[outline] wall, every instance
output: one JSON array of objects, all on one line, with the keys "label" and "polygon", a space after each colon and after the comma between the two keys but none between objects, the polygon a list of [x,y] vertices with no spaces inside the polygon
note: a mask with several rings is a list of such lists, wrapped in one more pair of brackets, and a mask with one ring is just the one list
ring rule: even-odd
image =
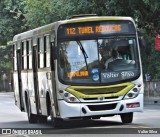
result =
[{"label": "wall", "polygon": [[144,99],[145,103],[160,103],[160,81],[159,80],[156,80],[152,81],[145,81],[144,84],[144,94],[145,98]]}]

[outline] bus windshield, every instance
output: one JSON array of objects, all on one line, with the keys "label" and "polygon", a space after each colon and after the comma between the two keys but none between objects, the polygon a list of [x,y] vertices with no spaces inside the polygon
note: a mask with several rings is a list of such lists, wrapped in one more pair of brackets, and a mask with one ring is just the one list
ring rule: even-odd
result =
[{"label": "bus windshield", "polygon": [[134,37],[116,37],[111,38],[103,38],[87,40],[76,40],[64,41],[58,42],[59,56],[58,63],[59,61],[58,69],[59,77],[61,81],[73,84],[91,84],[95,83],[104,84],[115,82],[119,82],[123,80],[125,81],[137,78],[139,76],[140,72],[139,64],[138,53],[136,42],[136,38]]}]

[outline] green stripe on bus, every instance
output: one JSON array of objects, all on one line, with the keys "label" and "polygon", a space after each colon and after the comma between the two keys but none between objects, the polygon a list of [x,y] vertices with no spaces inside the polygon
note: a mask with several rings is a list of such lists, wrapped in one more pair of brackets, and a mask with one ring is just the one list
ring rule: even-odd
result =
[{"label": "green stripe on bus", "polygon": [[[120,84],[109,86],[71,86],[66,89],[66,91],[72,94],[78,98],[97,98],[101,96],[106,97],[114,97],[123,96],[131,90],[135,85],[133,83],[129,82],[127,83]],[[107,89],[111,89],[116,87],[124,87],[120,90],[115,92],[109,93],[111,92],[107,93]],[[81,89],[86,90],[97,90],[97,93],[89,94],[84,94],[84,91],[82,94]],[[106,89],[106,92],[104,93],[99,93],[103,88],[103,90]]]}]

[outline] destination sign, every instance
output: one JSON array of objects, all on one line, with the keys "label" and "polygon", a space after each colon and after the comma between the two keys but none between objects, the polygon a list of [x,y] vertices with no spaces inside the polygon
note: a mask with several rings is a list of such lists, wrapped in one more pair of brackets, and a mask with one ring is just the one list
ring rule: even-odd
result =
[{"label": "destination sign", "polygon": [[89,36],[94,36],[94,37],[107,35],[112,34],[121,34],[119,33],[126,34],[135,34],[135,28],[132,22],[128,21],[100,21],[96,22],[85,22],[77,23],[63,24],[59,26],[58,31],[58,38],[71,38]]},{"label": "destination sign", "polygon": [[115,25],[108,25],[96,26],[92,26],[78,27],[67,27],[66,29],[66,33],[67,35],[71,35],[82,34],[82,35],[84,34],[88,34],[101,33],[105,33],[105,32],[109,33],[116,32],[120,32],[121,30],[121,25],[119,24]]}]

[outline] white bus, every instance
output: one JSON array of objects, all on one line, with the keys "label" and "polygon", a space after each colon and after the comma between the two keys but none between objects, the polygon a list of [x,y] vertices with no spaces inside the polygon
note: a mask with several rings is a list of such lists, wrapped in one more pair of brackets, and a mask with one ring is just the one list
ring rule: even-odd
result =
[{"label": "white bus", "polygon": [[51,116],[51,120],[54,127],[58,127],[62,125],[64,120],[69,119],[86,119],[93,119],[108,116],[120,115],[122,123],[131,123],[133,119],[133,112],[139,112],[143,111],[143,92],[144,92],[141,60],[140,55],[139,41],[137,31],[133,19],[129,17],[88,16],[75,16],[65,20],[52,23],[17,35],[13,38],[14,46],[14,63],[13,72],[15,98],[15,102],[21,111],[25,111],[28,115],[28,119],[30,123],[41,122],[47,122],[47,117]]}]

